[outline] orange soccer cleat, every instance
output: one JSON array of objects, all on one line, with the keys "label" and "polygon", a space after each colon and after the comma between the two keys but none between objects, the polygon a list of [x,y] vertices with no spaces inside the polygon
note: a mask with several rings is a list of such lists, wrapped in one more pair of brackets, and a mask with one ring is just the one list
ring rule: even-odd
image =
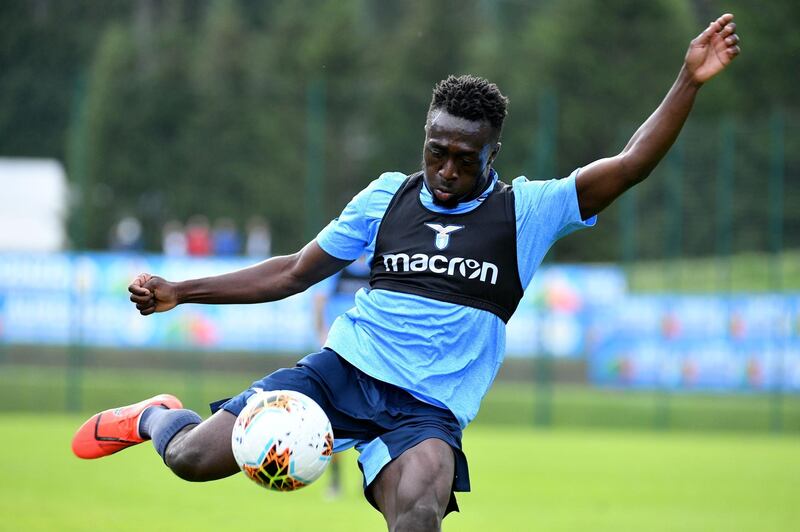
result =
[{"label": "orange soccer cleat", "polygon": [[174,396],[167,394],[161,394],[132,405],[106,410],[93,416],[84,423],[75,434],[72,441],[72,450],[77,457],[85,459],[92,459],[107,456],[144,441],[139,432],[139,422],[142,412],[149,406],[161,406],[172,409],[182,408],[182,403]]}]

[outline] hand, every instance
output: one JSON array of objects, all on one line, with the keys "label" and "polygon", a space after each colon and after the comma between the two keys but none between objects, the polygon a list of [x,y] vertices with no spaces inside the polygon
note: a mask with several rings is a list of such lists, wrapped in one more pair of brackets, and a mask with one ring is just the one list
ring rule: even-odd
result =
[{"label": "hand", "polygon": [[130,300],[135,304],[141,315],[149,315],[155,312],[162,312],[167,311],[175,307],[178,302],[177,295],[177,291],[174,284],[167,281],[162,278],[145,273],[137,276],[129,286],[127,290],[131,293]]},{"label": "hand", "polygon": [[724,14],[714,21],[697,37],[691,43],[685,58],[685,66],[694,81],[698,83],[704,83],[720,72],[740,53],[739,38],[735,31],[737,26],[732,22],[734,17],[732,14]]}]

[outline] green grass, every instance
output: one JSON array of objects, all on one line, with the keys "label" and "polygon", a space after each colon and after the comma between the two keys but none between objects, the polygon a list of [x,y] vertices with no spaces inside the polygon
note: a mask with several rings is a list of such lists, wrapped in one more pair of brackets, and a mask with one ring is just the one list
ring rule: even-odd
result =
[{"label": "green grass", "polygon": [[766,253],[743,253],[732,255],[730,259],[708,258],[682,258],[672,261],[636,261],[628,269],[629,288],[635,292],[670,292],[707,293],[726,290],[746,292],[787,291],[797,292],[800,288],[800,251],[790,250],[782,253],[778,258]]},{"label": "green grass", "polygon": [[[483,402],[476,424],[533,425],[537,420],[557,427],[639,429],[669,429],[699,431],[717,430],[768,432],[778,423],[783,432],[800,433],[800,395],[783,396],[778,404],[771,395],[671,394],[650,391],[606,390],[574,385],[556,385],[551,388],[537,388],[533,383],[497,381]],[[58,367],[0,365],[0,411],[67,412],[72,397],[82,413],[88,414],[116,405],[128,404],[157,393],[168,392],[179,396],[186,405],[204,415],[208,414],[208,402],[233,395],[246,388],[257,374],[253,373],[183,370],[112,369],[84,368],[71,389],[69,369]]]},{"label": "green grass", "polygon": [[[528,530],[590,530],[773,531],[796,530],[800,515],[796,499],[800,489],[800,442],[800,396],[786,396],[780,408],[784,437],[768,433],[775,405],[769,395],[709,395],[599,390],[575,385],[536,389],[530,382],[498,382],[485,400],[479,417],[465,432],[464,446],[470,460],[473,492],[458,496],[463,512],[446,518],[445,530],[463,531]],[[345,497],[332,502],[324,498],[325,479],[296,494],[266,493],[240,476],[209,484],[190,484],[171,476],[148,444],[99,461],[81,461],[70,455],[69,439],[84,417],[52,413],[66,410],[71,375],[65,367],[0,364],[0,463],[0,530],[207,530],[264,529],[355,531],[384,529],[382,517],[363,500],[354,454],[345,455]],[[205,414],[207,401],[237,393],[252,381],[253,371],[223,372],[188,365],[182,368],[141,369],[88,367],[81,370],[77,397],[85,414],[167,390],[180,396],[188,406]],[[533,420],[548,416],[555,430],[533,429]]]},{"label": "green grass", "polygon": [[[464,443],[470,462],[473,492],[458,496],[462,512],[446,518],[443,529],[457,531],[540,530],[553,531],[784,531],[797,530],[800,514],[797,504],[800,446],[796,438],[713,433],[704,434],[565,430],[545,431],[523,428],[477,425],[466,430]],[[360,496],[360,476],[351,454],[344,459],[345,495],[336,502],[324,499],[325,477],[305,490],[292,494],[267,493],[239,475],[219,482],[200,484],[186,483],[169,474],[148,443],[99,461],[79,461],[69,452],[69,439],[83,418],[59,415],[1,414],[0,419],[0,529],[12,531],[181,530],[207,531],[230,530],[298,530],[355,531],[384,529],[383,519]]]},{"label": "green grass", "polygon": [[778,397],[767,394],[731,394],[667,393],[660,391],[640,391],[613,389],[603,389],[573,385],[555,385],[549,388],[538,388],[532,383],[497,382],[485,398],[475,422],[497,424],[547,423],[559,427],[604,428],[659,430],[767,432],[778,428],[782,431],[800,433],[800,396],[795,394]]}]

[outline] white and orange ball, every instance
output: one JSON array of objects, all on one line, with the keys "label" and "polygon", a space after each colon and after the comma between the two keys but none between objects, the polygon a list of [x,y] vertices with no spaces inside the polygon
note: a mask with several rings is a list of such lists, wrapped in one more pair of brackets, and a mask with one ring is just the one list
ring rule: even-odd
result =
[{"label": "white and orange ball", "polygon": [[321,476],[332,458],[333,446],[333,434],[329,420],[319,405],[309,397],[299,392],[287,390],[260,391],[249,398],[246,405],[237,418],[232,433],[232,448],[235,460],[243,472],[252,480],[263,487],[277,491],[294,491],[311,483]]}]

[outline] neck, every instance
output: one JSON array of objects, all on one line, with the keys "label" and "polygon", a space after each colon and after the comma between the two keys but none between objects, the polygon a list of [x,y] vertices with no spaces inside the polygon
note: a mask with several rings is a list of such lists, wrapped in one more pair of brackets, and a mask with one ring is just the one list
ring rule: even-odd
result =
[{"label": "neck", "polygon": [[488,185],[491,180],[492,172],[490,168],[486,173],[477,180],[474,188],[472,192],[459,201],[462,202],[466,202],[471,201],[475,199],[481,195]]},{"label": "neck", "polygon": [[448,208],[456,208],[459,204],[469,202],[479,197],[484,192],[491,181],[493,172],[490,168],[487,172],[476,180],[476,184],[471,192],[463,197],[450,201],[452,202],[444,203],[439,201],[430,189],[423,175],[423,185],[430,195],[433,203],[440,206]]}]

